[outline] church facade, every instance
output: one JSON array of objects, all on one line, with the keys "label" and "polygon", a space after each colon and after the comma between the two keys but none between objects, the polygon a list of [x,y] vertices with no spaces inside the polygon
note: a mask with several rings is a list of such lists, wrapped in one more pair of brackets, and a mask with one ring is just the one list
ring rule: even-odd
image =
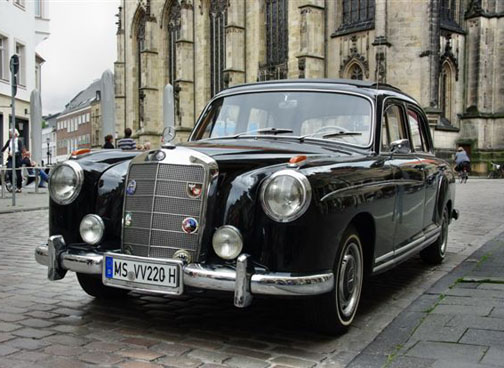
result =
[{"label": "church facade", "polygon": [[121,137],[126,126],[131,128],[139,142],[159,142],[163,124],[162,100],[164,86],[169,83],[174,87],[177,137],[179,141],[187,138],[198,116],[209,99],[222,89],[236,84],[287,78],[340,78],[376,81],[396,86],[417,99],[427,112],[437,154],[448,159],[460,144],[471,154],[474,170],[481,173],[486,171],[488,161],[504,161],[504,1],[494,0],[174,0],[123,0],[118,12],[117,59],[115,67],[116,130]]}]

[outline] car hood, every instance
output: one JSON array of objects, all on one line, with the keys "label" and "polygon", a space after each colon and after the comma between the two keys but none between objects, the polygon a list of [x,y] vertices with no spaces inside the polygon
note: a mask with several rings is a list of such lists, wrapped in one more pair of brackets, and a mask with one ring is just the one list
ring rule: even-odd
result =
[{"label": "car hood", "polygon": [[331,158],[343,157],[348,158],[360,153],[345,147],[333,145],[329,146],[318,145],[286,139],[263,138],[257,139],[242,139],[227,139],[219,140],[188,142],[179,145],[201,152],[211,157],[219,163],[225,166],[229,163],[240,163],[244,165],[248,162],[263,166],[286,163],[293,157],[300,155],[304,155],[311,158],[320,157],[333,157]]}]

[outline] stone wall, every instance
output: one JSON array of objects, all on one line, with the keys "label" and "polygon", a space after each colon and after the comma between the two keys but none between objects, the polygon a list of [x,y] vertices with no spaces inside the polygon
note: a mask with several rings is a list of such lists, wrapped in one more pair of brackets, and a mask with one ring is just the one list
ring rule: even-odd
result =
[{"label": "stone wall", "polygon": [[[452,23],[447,25],[441,21],[441,0],[417,1],[410,2],[378,0],[374,1],[374,18],[365,24],[349,25],[343,21],[343,0],[288,0],[288,49],[287,78],[350,78],[362,69],[362,79],[392,84],[417,99],[427,112],[437,151],[447,155],[455,150],[457,143],[470,141],[476,150],[504,150],[504,135],[501,118],[504,111],[504,2],[457,0]],[[187,139],[189,132],[211,95],[210,66],[210,14],[211,0],[139,0],[129,1],[123,0],[117,37],[118,60],[115,64],[117,130],[121,138],[124,127],[130,127],[140,142],[148,140],[158,145],[162,128],[162,90],[169,80],[168,15],[173,4],[180,4],[180,31],[176,44],[176,72],[175,81],[178,141]],[[225,0],[227,19],[225,30],[225,68],[222,76],[226,86],[258,81],[260,66],[266,62],[266,0]],[[145,46],[138,57],[136,31],[144,16],[147,20],[145,24]],[[448,65],[449,96],[443,99],[441,88],[443,64]],[[142,97],[144,117],[140,122],[140,101]],[[138,85],[139,75],[142,83]]]}]

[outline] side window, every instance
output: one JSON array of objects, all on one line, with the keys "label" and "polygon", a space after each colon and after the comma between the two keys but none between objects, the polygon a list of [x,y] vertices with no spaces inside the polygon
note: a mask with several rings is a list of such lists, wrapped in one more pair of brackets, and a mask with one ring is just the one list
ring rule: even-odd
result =
[{"label": "side window", "polygon": [[415,151],[420,152],[427,152],[427,147],[425,137],[420,126],[420,122],[418,114],[414,110],[408,109],[407,113],[409,129],[410,129],[412,143]]},{"label": "side window", "polygon": [[386,109],[382,121],[382,151],[390,151],[390,143],[398,140],[407,138],[402,120],[401,108],[397,105],[389,105]]}]

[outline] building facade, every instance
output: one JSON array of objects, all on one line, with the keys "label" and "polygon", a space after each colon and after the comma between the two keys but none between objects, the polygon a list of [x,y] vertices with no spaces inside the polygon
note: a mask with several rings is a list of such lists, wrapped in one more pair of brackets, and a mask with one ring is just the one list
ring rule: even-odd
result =
[{"label": "building facade", "polygon": [[101,143],[96,139],[100,134],[101,121],[100,104],[101,99],[100,80],[96,80],[84,90],[78,93],[65,107],[56,119],[56,161],[66,160],[72,151],[80,149],[99,147]]},{"label": "building facade", "polygon": [[50,165],[54,163],[57,155],[57,120],[59,113],[43,117],[45,124],[42,130],[41,149],[41,156],[43,161],[45,165]]},{"label": "building facade", "polygon": [[[11,75],[9,67],[10,58],[14,54],[18,54],[20,62],[15,103],[15,119],[16,127],[20,133],[20,137],[27,148],[30,148],[30,97],[32,90],[36,88],[40,90],[40,70],[44,59],[35,52],[36,46],[49,36],[48,0],[35,0],[31,1],[21,0],[2,0],[0,4],[0,142],[5,142],[8,138],[11,116]],[[4,162],[7,157],[5,152],[0,158]]]},{"label": "building facade", "polygon": [[179,140],[186,139],[197,117],[209,99],[223,88],[241,83],[284,78],[340,78],[370,80],[394,85],[417,99],[427,112],[438,156],[449,158],[458,144],[465,146],[472,156],[474,169],[479,172],[486,171],[487,160],[504,160],[504,0],[259,0],[169,0],[159,1],[143,0],[123,1],[118,14],[117,49],[118,58],[115,64],[116,130],[121,133],[128,126],[141,143],[148,140],[157,143],[162,130],[162,108],[163,88],[168,83],[173,85],[175,93],[175,121]]}]

